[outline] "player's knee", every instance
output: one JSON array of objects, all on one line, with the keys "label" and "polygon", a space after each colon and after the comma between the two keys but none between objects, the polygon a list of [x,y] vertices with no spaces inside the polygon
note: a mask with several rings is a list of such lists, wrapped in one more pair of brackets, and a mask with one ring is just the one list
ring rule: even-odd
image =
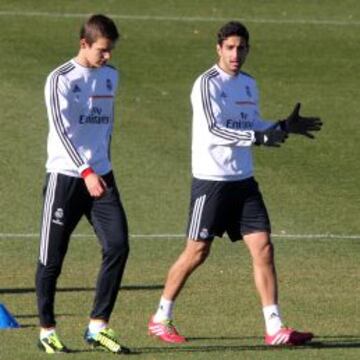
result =
[{"label": "player's knee", "polygon": [[264,263],[271,263],[273,262],[274,254],[274,248],[272,243],[271,242],[267,242],[259,251],[259,260]]},{"label": "player's knee", "polygon": [[207,244],[198,247],[195,249],[193,257],[195,261],[195,263],[199,265],[201,264],[206,260],[210,253],[210,246],[207,245]]},{"label": "player's knee", "polygon": [[115,258],[119,257],[123,258],[127,258],[129,254],[130,250],[129,245],[127,241],[123,241],[121,242],[114,242],[110,244],[108,244],[104,250],[104,255],[110,258]]},{"label": "player's knee", "polygon": [[39,269],[41,273],[45,276],[45,273],[47,277],[56,278],[60,275],[62,266],[62,261],[60,260],[50,260],[46,265],[42,264],[39,264]]}]

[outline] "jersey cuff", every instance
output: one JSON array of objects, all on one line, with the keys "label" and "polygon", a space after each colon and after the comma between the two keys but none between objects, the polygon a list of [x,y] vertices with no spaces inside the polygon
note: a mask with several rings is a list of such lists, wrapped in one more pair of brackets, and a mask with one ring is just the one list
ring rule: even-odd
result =
[{"label": "jersey cuff", "polygon": [[255,131],[251,131],[251,144],[254,144],[256,142]]},{"label": "jersey cuff", "polygon": [[81,172],[81,177],[84,179],[89,175],[94,173],[94,170],[90,167],[88,167],[82,171]]}]

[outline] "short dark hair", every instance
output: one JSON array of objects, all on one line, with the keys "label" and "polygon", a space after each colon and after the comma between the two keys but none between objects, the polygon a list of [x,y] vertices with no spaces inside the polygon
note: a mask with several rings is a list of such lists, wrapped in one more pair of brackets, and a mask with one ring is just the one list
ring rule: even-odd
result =
[{"label": "short dark hair", "polygon": [[249,45],[249,33],[246,27],[241,23],[237,21],[230,21],[221,27],[218,32],[217,37],[217,44],[221,46],[224,40],[231,36],[239,36],[245,39],[247,44]]},{"label": "short dark hair", "polygon": [[86,21],[82,26],[80,30],[80,39],[85,39],[87,43],[91,45],[93,43],[100,37],[104,37],[111,40],[115,42],[119,37],[119,33],[115,24],[112,19],[104,15],[98,14],[89,17]]}]

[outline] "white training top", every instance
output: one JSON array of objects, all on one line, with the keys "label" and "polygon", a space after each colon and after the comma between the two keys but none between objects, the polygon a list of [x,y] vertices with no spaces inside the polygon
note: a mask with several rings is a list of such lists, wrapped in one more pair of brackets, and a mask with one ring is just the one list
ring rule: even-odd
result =
[{"label": "white training top", "polygon": [[218,65],[215,65],[198,77],[194,84],[191,95],[191,100],[193,112],[192,139],[192,172],[194,177],[198,179],[228,181],[241,180],[253,176],[253,165],[251,147],[255,141],[254,132],[264,130],[273,124],[261,119],[258,103],[258,92],[255,79],[242,71],[234,77],[224,72]]},{"label": "white training top", "polygon": [[98,68],[89,68],[81,66],[72,59],[50,73],[47,79],[45,87],[45,98],[49,123],[49,130],[47,148],[48,156],[46,164],[47,172],[55,172],[76,177],[80,177],[83,170],[90,167],[99,175],[103,175],[111,170],[110,153],[110,141],[114,118],[114,99],[118,82],[118,71],[109,65]]}]

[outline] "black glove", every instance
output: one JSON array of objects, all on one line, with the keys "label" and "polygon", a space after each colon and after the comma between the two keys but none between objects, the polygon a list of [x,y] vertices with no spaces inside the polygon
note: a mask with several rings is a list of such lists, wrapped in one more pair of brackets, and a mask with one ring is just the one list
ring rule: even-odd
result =
[{"label": "black glove", "polygon": [[262,145],[276,147],[280,147],[280,144],[285,142],[286,138],[288,137],[287,132],[280,129],[279,130],[276,123],[275,126],[272,126],[264,131],[259,132],[255,132],[255,144],[258,145]]},{"label": "black glove", "polygon": [[300,134],[305,136],[309,138],[314,138],[314,135],[309,131],[317,131],[321,130],[322,124],[321,119],[317,117],[303,117],[299,115],[299,112],[301,104],[297,103],[295,106],[293,112],[285,119],[278,122],[280,129],[289,133]]}]

